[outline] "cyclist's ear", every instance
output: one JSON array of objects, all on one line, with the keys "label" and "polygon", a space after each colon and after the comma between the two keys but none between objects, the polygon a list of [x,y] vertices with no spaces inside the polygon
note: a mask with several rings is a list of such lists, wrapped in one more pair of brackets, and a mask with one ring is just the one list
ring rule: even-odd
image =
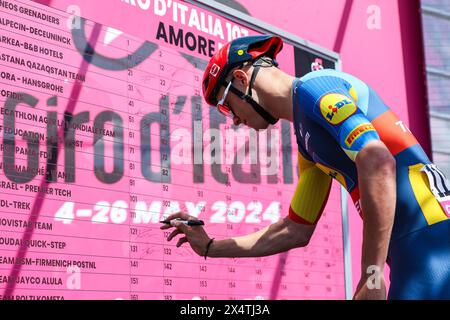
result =
[{"label": "cyclist's ear", "polygon": [[244,71],[241,69],[235,69],[232,74],[234,79],[235,79],[243,86],[247,86],[249,82],[249,78],[245,71]]}]

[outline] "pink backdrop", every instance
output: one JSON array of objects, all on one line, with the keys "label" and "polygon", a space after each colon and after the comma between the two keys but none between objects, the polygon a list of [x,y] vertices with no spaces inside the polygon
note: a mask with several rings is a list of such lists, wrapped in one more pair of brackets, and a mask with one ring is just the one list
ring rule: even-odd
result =
[{"label": "pink backdrop", "polygon": [[[253,232],[287,215],[289,203],[296,183],[296,151],[294,134],[279,122],[271,131],[276,148],[269,153],[277,156],[275,171],[267,174],[262,160],[268,155],[266,131],[258,135],[258,161],[255,165],[230,163],[211,164],[207,162],[212,154],[220,153],[223,160],[232,160],[243,146],[226,137],[227,133],[241,133],[245,140],[257,136],[245,129],[237,130],[214,110],[204,104],[200,96],[202,67],[209,58],[209,52],[235,37],[256,32],[188,4],[178,3],[175,16],[165,1],[116,1],[100,2],[57,0],[53,1],[9,1],[0,6],[2,30],[0,35],[1,93],[1,151],[0,286],[3,299],[344,299],[344,279],[339,189],[335,186],[321,223],[309,248],[271,257],[252,259],[203,259],[195,255],[189,247],[175,248],[175,243],[164,241],[168,234],[158,230],[164,216],[182,209],[203,219],[210,235],[219,239]],[[279,61],[286,71],[295,73],[294,48],[287,44]],[[214,127],[220,130],[214,141],[231,147],[230,151],[218,150],[211,141]],[[192,162],[198,150],[199,145],[202,164]],[[85,18],[72,20],[71,14],[75,12]]]},{"label": "pink backdrop", "polygon": [[[27,299],[89,298],[114,299],[253,299],[344,298],[342,243],[339,190],[335,185],[323,218],[309,248],[269,258],[234,260],[227,259],[201,260],[187,247],[179,249],[167,243],[158,223],[164,215],[182,208],[205,219],[210,235],[220,238],[251,232],[285,216],[296,181],[295,169],[283,167],[283,163],[295,163],[296,148],[292,130],[289,137],[293,146],[288,160],[280,161],[276,176],[259,175],[261,166],[175,164],[175,158],[191,157],[194,121],[201,121],[202,133],[217,126],[223,134],[231,125],[202,103],[200,97],[201,66],[207,61],[209,51],[239,35],[256,34],[251,30],[197,8],[198,18],[189,16],[195,7],[184,2],[150,1],[117,0],[105,2],[55,0],[7,1],[0,9],[1,15],[1,132],[2,138],[0,259],[2,299]],[[343,70],[363,79],[379,92],[387,104],[407,122],[428,152],[429,146],[421,44],[414,36],[420,33],[418,1],[318,0],[287,0],[273,11],[273,2],[242,0],[228,2],[259,19],[340,54]],[[353,206],[349,203],[354,286],[359,278],[361,235],[361,222]],[[288,72],[295,73],[294,49],[288,44],[280,56],[280,65]],[[75,21],[75,31],[66,26],[69,16],[76,11],[88,21]],[[39,133],[38,142],[23,139],[25,131]],[[180,29],[185,36],[183,49],[176,38]],[[62,36],[59,40],[50,39],[42,31]],[[175,149],[183,140],[190,147]],[[283,136],[281,124],[273,129]],[[289,149],[278,149],[279,158]],[[15,110],[14,97],[21,98]],[[199,49],[199,41],[204,41],[204,50]],[[170,25],[176,31],[170,39]],[[57,136],[56,141],[48,141],[50,136]],[[216,27],[222,26],[223,38]],[[211,148],[206,137],[205,149]],[[11,121],[17,130],[11,130]]]}]

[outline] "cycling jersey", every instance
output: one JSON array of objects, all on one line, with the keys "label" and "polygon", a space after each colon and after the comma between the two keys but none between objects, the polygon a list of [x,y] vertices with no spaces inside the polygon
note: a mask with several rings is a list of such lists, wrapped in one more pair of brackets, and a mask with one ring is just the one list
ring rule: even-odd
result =
[{"label": "cycling jersey", "polygon": [[[376,140],[382,140],[396,160],[397,178],[397,198],[394,223],[388,256],[388,262],[391,268],[391,281],[390,298],[450,298],[450,204],[448,200],[450,187],[442,172],[431,162],[413,135],[402,121],[387,107],[376,93],[364,82],[348,74],[329,69],[309,73],[303,77],[295,80],[293,86],[294,126],[299,152],[299,182],[290,206],[289,217],[295,222],[307,224],[316,224],[319,220],[328,197],[332,178],[336,179],[349,192],[356,207],[363,219],[364,215],[361,209],[355,160],[359,152],[370,142]],[[416,277],[423,273],[421,286],[417,286],[417,279],[413,281],[406,269],[410,268]],[[420,267],[413,268],[405,263],[413,263],[417,259],[421,259]],[[435,283],[447,285],[447,289],[433,288]],[[434,258],[434,267],[429,265]],[[439,273],[435,270],[439,264]]]}]

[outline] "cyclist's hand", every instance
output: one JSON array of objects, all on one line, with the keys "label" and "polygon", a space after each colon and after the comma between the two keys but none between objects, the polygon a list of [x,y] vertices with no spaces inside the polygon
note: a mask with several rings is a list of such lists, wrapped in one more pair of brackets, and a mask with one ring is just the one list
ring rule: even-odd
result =
[{"label": "cyclist's hand", "polygon": [[207,245],[210,239],[208,235],[202,226],[189,226],[182,223],[178,221],[173,221],[171,220],[177,219],[188,220],[198,220],[197,218],[182,212],[178,212],[167,217],[166,221],[171,221],[171,223],[164,225],[159,229],[164,230],[172,228],[176,228],[170,234],[167,238],[167,241],[171,241],[174,237],[180,234],[185,235],[178,239],[176,246],[179,247],[188,242],[193,250],[202,257],[205,253]]}]

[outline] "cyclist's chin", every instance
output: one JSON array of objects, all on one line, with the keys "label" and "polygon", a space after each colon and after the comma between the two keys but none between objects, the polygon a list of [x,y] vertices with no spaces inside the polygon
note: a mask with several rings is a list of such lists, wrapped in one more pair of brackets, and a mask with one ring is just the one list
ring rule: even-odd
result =
[{"label": "cyclist's chin", "polygon": [[270,124],[268,122],[265,121],[261,123],[260,124],[257,128],[254,129],[257,130],[264,130],[268,128]]},{"label": "cyclist's chin", "polygon": [[269,123],[263,120],[264,121],[252,122],[254,121],[246,122],[248,121],[243,121],[243,124],[250,128],[251,128],[257,131],[267,129],[269,125]]}]

